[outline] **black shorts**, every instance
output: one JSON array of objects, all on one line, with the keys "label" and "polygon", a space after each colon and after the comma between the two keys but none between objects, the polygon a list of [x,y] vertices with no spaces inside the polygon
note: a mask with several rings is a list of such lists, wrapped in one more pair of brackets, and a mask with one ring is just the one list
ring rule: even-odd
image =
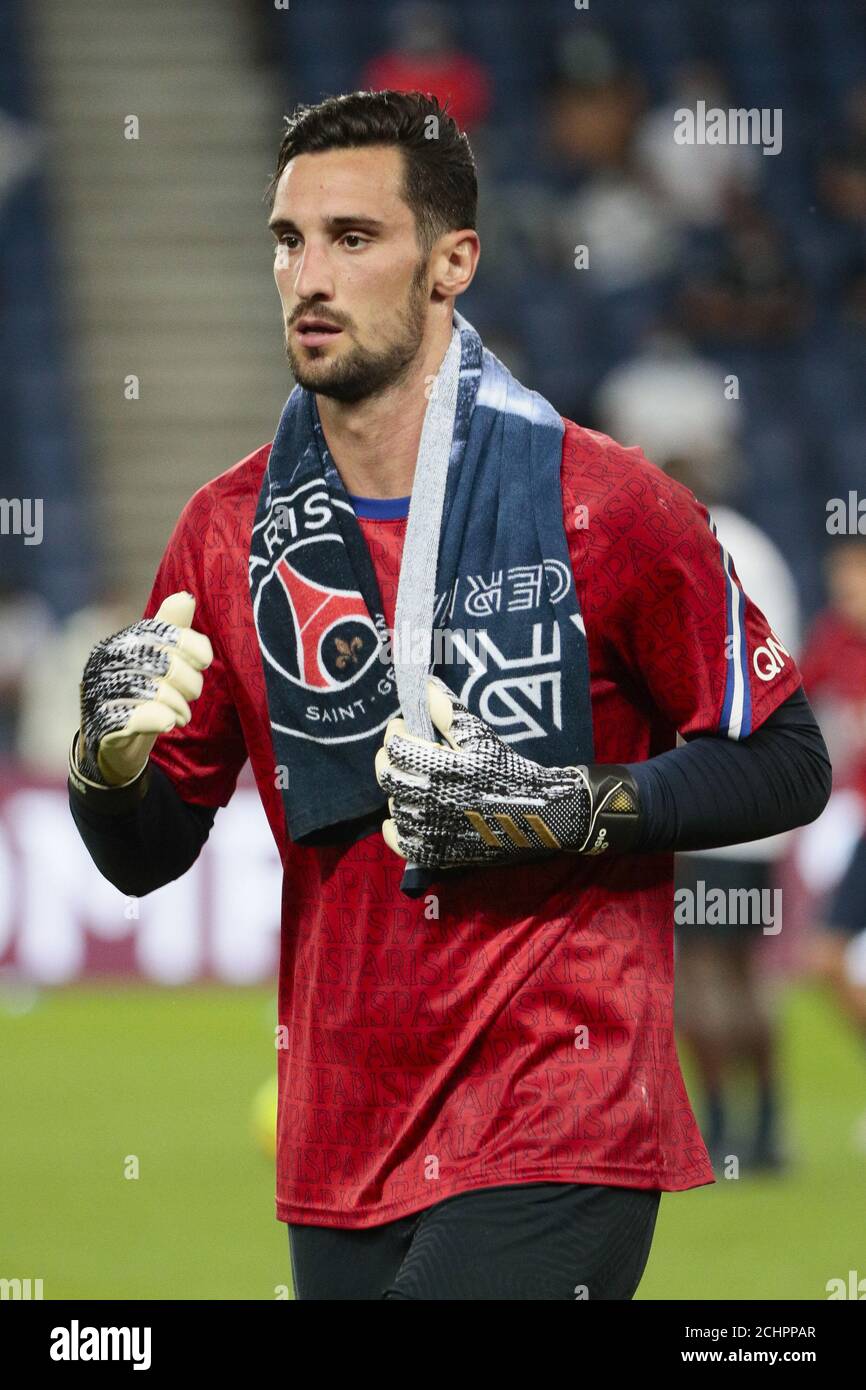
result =
[{"label": "black shorts", "polygon": [[430,1301],[631,1300],[648,1261],[661,1193],[657,1190],[561,1183],[522,1183],[470,1191],[446,1199],[418,1213],[381,1225],[361,1230],[289,1224],[289,1237],[295,1297],[300,1300],[413,1300]]}]

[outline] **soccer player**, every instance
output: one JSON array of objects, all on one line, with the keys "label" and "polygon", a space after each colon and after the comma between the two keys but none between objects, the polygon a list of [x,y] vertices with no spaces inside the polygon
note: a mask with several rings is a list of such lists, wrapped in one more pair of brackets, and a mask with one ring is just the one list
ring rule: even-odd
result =
[{"label": "soccer player", "polygon": [[[288,121],[271,189],[276,278],[294,387],[273,438],[194,494],[170,537],[142,621],[96,645],[82,676],[82,721],[69,749],[71,811],[95,864],[124,893],[142,895],[186,872],[249,756],[283,865],[276,1216],[288,1224],[296,1295],[302,1299],[631,1299],[648,1259],[660,1196],[715,1180],[682,1080],[673,1037],[673,850],[746,841],[814,819],[829,796],[830,764],[793,661],[747,596],[697,499],[631,449],[565,419],[511,376],[454,308],[478,265],[475,167],[468,141],[433,97],[392,92],[347,94],[297,111]],[[395,693],[398,597],[431,601],[429,739],[402,718]],[[400,892],[406,859],[430,875],[421,898]],[[403,542],[411,526],[421,539],[401,573]]]},{"label": "soccer player", "polygon": [[[861,808],[861,818],[866,820],[866,538],[856,535],[833,538],[826,565],[829,604],[814,623],[801,663],[804,684],[821,714],[837,770],[834,789],[840,800]],[[866,978],[861,962],[866,960],[866,835],[854,844],[806,953],[813,972],[831,986],[842,1008],[866,1037]],[[823,824],[812,833],[824,834]],[[846,807],[846,820],[855,819]]]}]

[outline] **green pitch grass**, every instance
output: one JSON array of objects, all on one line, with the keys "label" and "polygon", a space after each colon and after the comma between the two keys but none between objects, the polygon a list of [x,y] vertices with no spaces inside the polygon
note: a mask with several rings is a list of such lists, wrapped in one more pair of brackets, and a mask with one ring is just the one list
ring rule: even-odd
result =
[{"label": "green pitch grass", "polygon": [[[272,991],[117,989],[110,992],[80,989],[43,993],[32,1000],[0,995],[0,1278],[43,1278],[45,1298],[274,1299],[290,1282],[286,1229],[274,1220],[272,1164],[257,1149],[250,1130],[253,1096],[274,1067]],[[790,1172],[778,1178],[719,1180],[714,1187],[663,1197],[653,1249],[639,1299],[823,1299],[827,1279],[866,1273],[865,1156],[853,1146],[853,1127],[866,1109],[866,1051],[822,996],[798,989],[788,992],[782,1011],[788,1131],[794,1159]],[[130,1155],[139,1163],[138,1179],[123,1176]]]},{"label": "green pitch grass", "polygon": [[[0,1276],[44,1279],[44,1298],[274,1299],[276,1287],[290,1282],[286,1229],[274,1219],[272,1165],[255,1146],[249,1129],[253,1094],[275,1066],[273,994],[259,990],[119,988],[111,992],[77,989],[45,993],[30,1012],[0,1017],[0,1164]],[[123,1175],[128,1155],[138,1159],[140,1176],[132,1181]]]}]

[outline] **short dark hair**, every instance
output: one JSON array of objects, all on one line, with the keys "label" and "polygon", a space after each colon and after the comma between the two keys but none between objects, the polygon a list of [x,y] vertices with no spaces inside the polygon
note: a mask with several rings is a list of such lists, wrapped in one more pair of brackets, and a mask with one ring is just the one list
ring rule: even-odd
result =
[{"label": "short dark hair", "polygon": [[393,145],[404,152],[403,198],[414,214],[419,242],[426,253],[445,231],[477,227],[477,177],[474,157],[466,134],[460,131],[453,117],[433,94],[390,90],[358,91],[326,99],[315,105],[299,105],[286,120],[286,131],[279,150],[277,167],[264,196],[272,207],[279,178],[289,162],[298,155],[335,149]]}]

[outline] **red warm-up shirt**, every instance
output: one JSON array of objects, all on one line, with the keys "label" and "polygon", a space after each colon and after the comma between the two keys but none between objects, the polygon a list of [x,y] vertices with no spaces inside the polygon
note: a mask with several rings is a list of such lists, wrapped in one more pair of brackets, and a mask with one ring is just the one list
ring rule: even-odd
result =
[{"label": "red warm-up shirt", "polygon": [[[465,1190],[526,1181],[561,1181],[681,1191],[714,1179],[682,1080],[673,1033],[673,858],[670,854],[584,858],[562,854],[537,863],[482,869],[436,884],[436,901],[407,899],[398,891],[404,865],[375,834],[348,847],[306,848],[289,842],[274,768],[264,679],[248,584],[249,541],[269,444],[201,488],[185,507],[159,567],[145,617],[176,589],[189,589],[197,599],[194,627],[210,636],[215,655],[188,725],[159,738],[152,756],[188,802],[225,806],[248,755],[284,868],[278,1016],[289,1044],[278,1051],[277,1215],[283,1221],[351,1227],[376,1226]],[[744,737],[801,683],[796,666],[739,586],[735,571],[693,495],[632,450],[566,420],[562,467],[563,520],[588,643],[596,762],[637,762],[674,746],[676,732]],[[361,520],[392,628],[405,522]]]}]

